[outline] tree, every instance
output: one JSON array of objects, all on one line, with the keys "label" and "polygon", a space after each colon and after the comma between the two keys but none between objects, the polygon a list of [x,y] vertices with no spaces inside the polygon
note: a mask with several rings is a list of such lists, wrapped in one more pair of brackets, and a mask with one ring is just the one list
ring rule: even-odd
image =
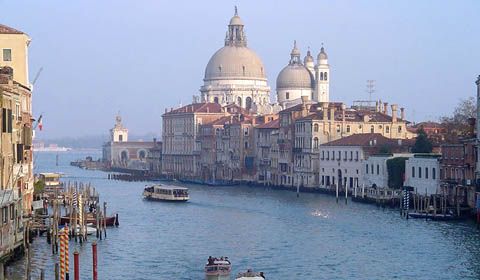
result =
[{"label": "tree", "polygon": [[417,132],[418,135],[417,135],[415,143],[412,149],[413,154],[414,153],[431,153],[433,148],[431,141],[428,138],[425,132],[421,127]]},{"label": "tree", "polygon": [[477,108],[474,96],[465,99],[461,99],[455,108],[452,116],[445,116],[440,118],[440,121],[445,129],[446,133],[445,140],[448,142],[456,142],[459,137],[466,136],[470,135],[470,128],[469,119],[476,117],[476,112]]},{"label": "tree", "polygon": [[408,158],[404,157],[394,157],[396,158],[388,159],[387,162],[388,180],[388,184],[389,188],[397,189],[401,189],[403,186],[405,170],[405,163]]}]

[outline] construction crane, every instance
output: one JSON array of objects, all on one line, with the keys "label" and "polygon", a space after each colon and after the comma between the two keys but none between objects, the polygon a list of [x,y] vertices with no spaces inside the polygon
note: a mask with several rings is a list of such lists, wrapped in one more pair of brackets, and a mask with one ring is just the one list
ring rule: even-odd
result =
[{"label": "construction crane", "polygon": [[40,75],[43,70],[43,67],[40,67],[40,68],[36,74],[34,79],[32,83],[33,87],[34,86],[38,79]]}]

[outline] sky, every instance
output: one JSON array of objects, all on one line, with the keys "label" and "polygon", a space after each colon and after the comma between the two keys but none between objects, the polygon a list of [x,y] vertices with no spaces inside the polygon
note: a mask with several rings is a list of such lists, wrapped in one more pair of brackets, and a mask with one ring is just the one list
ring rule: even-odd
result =
[{"label": "sky", "polygon": [[215,51],[223,46],[227,25],[236,5],[244,23],[249,46],[260,56],[264,63],[273,97],[276,77],[288,62],[293,40],[297,40],[303,58],[309,46],[315,58],[323,43],[328,54],[330,67],[330,100],[351,104],[353,100],[368,99],[365,80],[376,80],[376,89],[373,98],[405,107],[407,118],[412,121],[435,120],[440,116],[450,114],[460,99],[476,95],[475,79],[480,73],[480,23],[478,16],[480,1],[385,1],[363,0],[341,1],[321,0],[303,1],[247,0],[227,1],[101,0],[63,1],[0,0],[0,23],[16,28],[28,34],[32,39],[29,50],[31,81],[42,66],[43,70],[34,87],[33,109],[35,116],[43,114],[44,130],[36,135],[41,138],[106,134],[113,125],[118,111],[132,134],[161,133],[161,116],[167,108],[188,104],[199,92],[207,62]]}]

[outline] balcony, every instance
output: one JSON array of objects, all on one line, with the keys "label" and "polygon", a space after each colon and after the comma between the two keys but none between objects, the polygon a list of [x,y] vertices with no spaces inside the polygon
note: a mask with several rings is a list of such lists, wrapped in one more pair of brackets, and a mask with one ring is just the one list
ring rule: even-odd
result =
[{"label": "balcony", "polygon": [[294,148],[292,149],[293,153],[301,153],[302,152],[302,148]]}]

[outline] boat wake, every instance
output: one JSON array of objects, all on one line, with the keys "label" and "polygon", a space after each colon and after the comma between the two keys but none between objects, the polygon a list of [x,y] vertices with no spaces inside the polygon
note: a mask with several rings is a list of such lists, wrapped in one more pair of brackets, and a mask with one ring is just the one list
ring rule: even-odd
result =
[{"label": "boat wake", "polygon": [[319,210],[316,210],[311,213],[312,216],[319,217],[323,218],[328,219],[329,217],[328,213],[325,213]]}]

